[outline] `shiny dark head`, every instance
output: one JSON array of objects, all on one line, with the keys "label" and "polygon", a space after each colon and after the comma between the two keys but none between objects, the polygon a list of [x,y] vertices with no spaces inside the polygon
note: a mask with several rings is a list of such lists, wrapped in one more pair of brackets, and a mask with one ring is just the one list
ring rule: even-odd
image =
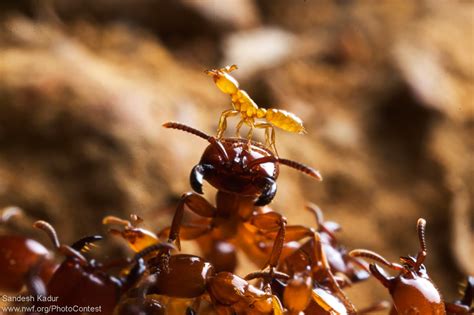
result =
[{"label": "shiny dark head", "polygon": [[279,165],[283,164],[298,170],[316,179],[322,179],[318,171],[297,162],[277,157],[273,152],[260,143],[241,138],[227,138],[217,139],[191,127],[175,122],[168,122],[162,126],[185,131],[207,140],[210,143],[204,152],[199,163],[192,170],[190,176],[190,184],[196,192],[203,193],[202,189],[203,179],[219,190],[246,196],[256,196],[255,206],[263,206],[271,202],[275,195],[277,190],[276,180],[279,173]]}]

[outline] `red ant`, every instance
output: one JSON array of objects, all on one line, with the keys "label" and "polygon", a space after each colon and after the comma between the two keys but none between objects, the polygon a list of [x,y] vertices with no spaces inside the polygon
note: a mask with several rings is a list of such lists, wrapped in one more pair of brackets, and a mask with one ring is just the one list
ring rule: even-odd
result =
[{"label": "red ant", "polygon": [[[175,122],[168,122],[162,126],[188,132],[206,140],[211,144],[204,151],[199,163],[191,170],[190,183],[195,192],[189,192],[184,194],[179,202],[170,228],[163,230],[160,235],[170,232],[168,242],[175,242],[180,249],[180,238],[187,239],[197,239],[205,256],[221,270],[232,271],[236,264],[235,255],[233,248],[234,244],[242,248],[254,260],[264,261],[273,246],[269,247],[257,243],[254,238],[255,231],[285,229],[286,219],[279,214],[266,208],[259,208],[270,203],[276,194],[277,188],[276,180],[278,176],[280,164],[291,167],[317,179],[322,179],[318,171],[297,162],[277,157],[274,153],[260,143],[240,138],[227,138],[217,139],[191,127]],[[203,193],[202,187],[204,179],[217,189],[216,206],[209,203],[206,199],[199,195]],[[185,207],[204,218],[188,224],[182,224]],[[279,257],[284,241],[282,237],[274,244],[277,249],[275,252]],[[280,235],[285,236],[283,231]]]},{"label": "red ant", "polygon": [[[31,278],[35,274],[44,281],[48,281],[55,270],[56,266],[47,248],[35,240],[19,235],[7,234],[5,235],[0,235],[0,291],[11,292],[19,292],[24,285],[29,285]],[[22,211],[18,208],[14,207],[7,207],[0,214],[0,224],[5,224],[14,217],[22,215]]]},{"label": "red ant", "polygon": [[[158,243],[144,249],[136,254],[134,258],[136,262],[135,270],[141,270],[143,274],[147,276],[138,288],[138,296],[130,297],[123,300],[118,307],[118,314],[125,314],[125,310],[132,310],[130,314],[138,314],[139,310],[152,308],[158,314],[163,314],[173,309],[179,309],[179,299],[194,299],[192,305],[188,307],[186,314],[195,314],[200,308],[202,300],[206,300],[218,314],[228,314],[283,315],[283,309],[279,300],[271,291],[269,279],[288,279],[287,275],[273,270],[267,271],[261,271],[250,274],[244,279],[229,272],[217,272],[211,263],[207,262],[202,258],[194,255],[183,254],[171,255],[169,244],[163,243]],[[259,288],[247,282],[257,278],[264,278],[264,286]],[[160,295],[171,299],[159,299]]]},{"label": "red ant", "polygon": [[[320,208],[313,204],[308,204],[306,209],[314,215],[317,225],[316,231],[317,231],[321,240],[321,244],[332,273],[340,277],[340,284],[347,285],[361,281],[366,280],[370,275],[368,271],[368,266],[362,261],[355,257],[350,256],[345,248],[339,244],[336,238],[335,233],[341,229],[338,223],[330,221],[325,221],[323,214]],[[290,243],[293,240],[298,240],[305,236],[311,237],[301,246],[297,245],[297,249],[304,252],[308,257],[312,257],[312,254],[316,245],[312,236],[314,231],[313,229],[302,226],[286,226],[286,242]],[[271,236],[271,233],[267,233],[267,236]]]},{"label": "red ant", "polygon": [[96,307],[100,306],[102,314],[112,314],[115,307],[122,293],[128,290],[135,282],[140,274],[140,270],[134,269],[129,270],[126,279],[120,279],[105,272],[106,267],[93,260],[89,260],[83,255],[83,251],[87,250],[92,244],[102,239],[102,236],[97,235],[86,237],[69,246],[60,243],[55,229],[48,223],[44,221],[38,221],[34,223],[34,227],[43,230],[48,235],[56,250],[61,254],[65,256],[65,259],[60,265],[46,285],[39,283],[34,284],[34,288],[42,288],[42,290],[34,293],[41,295],[47,295],[59,298],[53,303],[59,306],[67,306],[76,305],[80,307]]},{"label": "red ant", "polygon": [[473,282],[467,284],[470,291],[466,290],[465,298],[458,303],[445,303],[442,297],[436,286],[430,278],[423,263],[427,255],[427,250],[425,236],[426,221],[421,217],[417,222],[417,230],[420,249],[416,257],[408,256],[400,257],[401,264],[390,262],[378,254],[369,250],[359,249],[351,251],[349,255],[357,257],[369,258],[391,269],[400,272],[396,277],[388,277],[382,269],[375,263],[370,264],[369,268],[373,276],[380,281],[382,285],[388,289],[393,299],[394,306],[390,315],[403,314],[467,314],[471,312],[470,305],[472,302],[472,292]]}]

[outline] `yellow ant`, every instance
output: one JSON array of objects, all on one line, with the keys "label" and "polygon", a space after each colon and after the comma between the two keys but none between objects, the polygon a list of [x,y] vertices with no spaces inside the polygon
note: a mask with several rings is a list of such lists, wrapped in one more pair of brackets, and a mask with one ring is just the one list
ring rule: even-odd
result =
[{"label": "yellow ant", "polygon": [[[215,83],[222,92],[231,96],[232,104],[233,108],[222,112],[217,131],[217,138],[222,138],[227,126],[227,118],[241,114],[241,119],[236,128],[237,137],[240,137],[240,129],[244,123],[250,127],[247,137],[250,142],[253,132],[253,128],[260,128],[265,129],[265,140],[268,147],[272,148],[275,154],[278,155],[275,144],[275,133],[274,126],[289,132],[298,133],[306,133],[302,120],[294,114],[284,110],[269,108],[271,109],[259,108],[257,105],[244,90],[239,89],[239,84],[236,79],[229,74],[232,71],[238,69],[236,65],[233,65],[218,69],[207,70],[205,73],[213,77]],[[263,119],[267,122],[256,122],[255,119]]]}]

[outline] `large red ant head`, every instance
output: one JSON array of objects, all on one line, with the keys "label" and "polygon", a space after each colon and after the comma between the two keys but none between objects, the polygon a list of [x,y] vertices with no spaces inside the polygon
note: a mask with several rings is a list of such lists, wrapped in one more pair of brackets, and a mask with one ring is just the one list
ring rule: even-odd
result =
[{"label": "large red ant head", "polygon": [[250,145],[247,140],[238,138],[227,138],[220,141],[213,138],[210,139],[211,144],[206,148],[198,165],[193,168],[191,175],[191,185],[196,192],[202,193],[202,182],[201,178],[204,179],[217,189],[223,191],[246,196],[260,196],[255,205],[263,205],[267,204],[272,200],[276,193],[277,187],[276,182],[279,172],[279,166],[277,159],[271,151],[265,148],[258,143],[252,142]]},{"label": "large red ant head", "polygon": [[279,158],[269,150],[258,143],[239,138],[227,138],[219,140],[193,128],[179,123],[170,122],[164,124],[163,127],[177,129],[191,133],[209,141],[210,145],[205,150],[199,163],[192,170],[190,176],[190,183],[192,188],[197,192],[203,194],[202,190],[203,180],[205,180],[218,190],[256,198],[255,206],[263,206],[270,203],[276,194],[277,188],[276,180],[279,172],[279,164],[287,165],[320,180],[322,179],[319,172],[309,167],[293,161]]}]

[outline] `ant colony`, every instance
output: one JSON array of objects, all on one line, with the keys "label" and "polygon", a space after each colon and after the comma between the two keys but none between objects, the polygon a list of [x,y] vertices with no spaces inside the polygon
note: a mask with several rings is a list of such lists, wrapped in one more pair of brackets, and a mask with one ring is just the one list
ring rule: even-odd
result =
[{"label": "ant colony", "polygon": [[[306,134],[301,118],[285,110],[260,108],[229,73],[238,67],[234,65],[206,71],[221,91],[231,97],[231,108],[221,112],[216,137],[178,122],[166,122],[163,127],[189,133],[208,142],[200,160],[190,171],[190,184],[192,191],[184,193],[178,202],[171,224],[157,233],[139,227],[142,219],[133,213],[129,220],[107,215],[102,223],[110,228],[109,234],[120,238],[131,249],[129,257],[99,261],[89,258],[88,251],[106,236],[98,235],[87,236],[70,245],[62,243],[53,226],[43,220],[35,222],[34,227],[45,232],[51,240],[53,251],[29,237],[7,233],[0,234],[0,290],[13,296],[34,297],[27,301],[8,301],[12,305],[22,302],[48,312],[54,314],[99,312],[112,315],[159,314],[279,315],[361,314],[384,310],[392,314],[473,314],[472,303],[474,292],[474,277],[468,277],[466,288],[458,301],[446,302],[429,276],[423,264],[428,255],[425,239],[426,220],[419,219],[416,226],[420,251],[414,256],[402,256],[399,263],[388,261],[377,253],[364,249],[348,250],[337,241],[338,224],[324,219],[322,211],[311,203],[306,208],[314,217],[314,226],[291,225],[284,216],[269,207],[277,192],[277,182],[281,164],[321,181],[322,177],[317,170],[299,162],[279,157],[275,140],[275,127],[294,133]],[[372,276],[390,292],[392,302],[380,301],[372,305],[354,305],[343,290],[366,280]],[[245,276],[234,274],[238,263],[237,252],[243,252],[260,268]],[[6,208],[0,214],[0,228],[22,214],[19,208]],[[181,253],[181,241],[195,241],[203,256]],[[202,196],[204,180],[217,191],[213,203]],[[226,137],[227,119],[238,116],[235,137]],[[252,140],[254,129],[264,129],[265,144]],[[183,218],[186,210],[195,214],[192,222],[184,222]],[[243,124],[249,128],[246,137],[239,136]],[[43,312],[33,311],[28,314],[39,314]],[[392,271],[392,275],[381,267]]]}]

